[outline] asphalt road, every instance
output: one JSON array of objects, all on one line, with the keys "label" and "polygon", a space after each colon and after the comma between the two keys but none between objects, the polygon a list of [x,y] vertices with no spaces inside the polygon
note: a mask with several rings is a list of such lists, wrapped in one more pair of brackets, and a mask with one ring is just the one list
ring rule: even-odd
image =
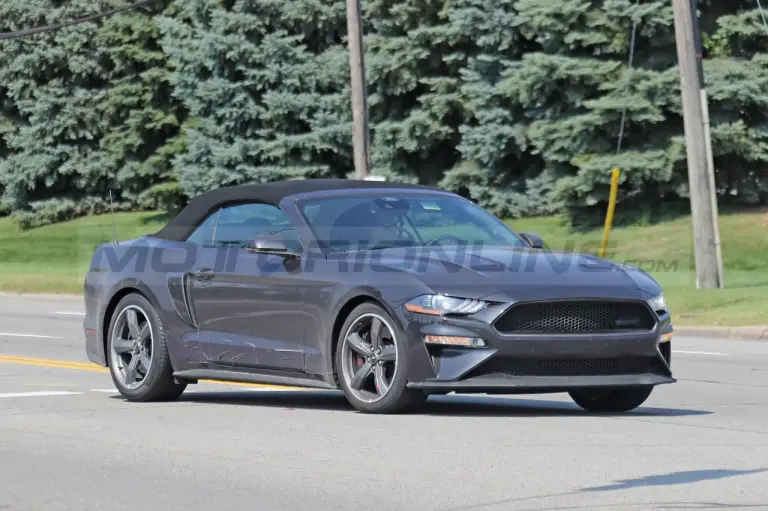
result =
[{"label": "asphalt road", "polygon": [[625,415],[597,416],[584,413],[565,396],[481,397],[457,396],[432,397],[419,415],[371,416],[353,412],[338,392],[273,390],[250,386],[202,383],[191,387],[178,403],[130,404],[119,399],[108,374],[86,360],[81,333],[81,299],[0,296],[0,510],[217,510],[221,509],[286,510],[427,510],[696,509],[768,509],[768,342],[733,341],[675,338],[673,363],[679,383],[657,388],[644,408]]}]

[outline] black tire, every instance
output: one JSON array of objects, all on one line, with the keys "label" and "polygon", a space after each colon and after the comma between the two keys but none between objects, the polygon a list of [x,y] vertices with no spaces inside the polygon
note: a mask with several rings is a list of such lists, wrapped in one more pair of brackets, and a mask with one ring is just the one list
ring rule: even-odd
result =
[{"label": "black tire", "polygon": [[[145,297],[137,293],[133,293],[124,297],[117,305],[112,316],[107,334],[107,355],[109,362],[110,374],[114,384],[119,393],[129,401],[138,402],[161,401],[171,401],[179,398],[187,387],[187,383],[177,383],[173,376],[173,369],[168,351],[164,326],[160,317],[156,310]],[[113,333],[116,323],[122,312],[130,308],[137,308],[144,314],[151,328],[152,340],[152,360],[148,371],[137,388],[128,388],[117,375],[114,361],[116,355],[113,351]]]},{"label": "black tire", "polygon": [[[390,414],[408,412],[414,410],[427,399],[428,394],[420,390],[406,388],[407,357],[406,334],[399,325],[386,310],[374,303],[364,303],[357,307],[351,312],[341,329],[334,356],[336,376],[340,386],[351,406],[360,412],[374,414]],[[356,397],[342,373],[343,355],[343,346],[346,336],[350,329],[361,317],[374,315],[384,320],[394,337],[394,342],[397,356],[396,367],[388,392],[376,402],[368,402],[361,400]]]},{"label": "black tire", "polygon": [[627,412],[635,409],[642,405],[649,397],[654,387],[637,387],[635,388],[610,390],[606,391],[574,391],[569,393],[574,402],[582,408],[590,412],[601,413],[618,413]]}]

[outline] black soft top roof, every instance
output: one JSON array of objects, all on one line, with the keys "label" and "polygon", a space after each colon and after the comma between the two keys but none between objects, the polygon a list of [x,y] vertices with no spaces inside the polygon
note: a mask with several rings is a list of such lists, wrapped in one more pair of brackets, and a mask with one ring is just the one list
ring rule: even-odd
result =
[{"label": "black soft top roof", "polygon": [[435,190],[435,188],[420,185],[386,182],[342,179],[299,179],[256,184],[248,184],[224,187],[205,192],[192,198],[184,209],[163,228],[152,236],[156,238],[174,241],[185,241],[194,229],[219,207],[229,204],[247,201],[260,202],[277,206],[286,197],[311,192],[333,191],[337,190],[384,189]]}]

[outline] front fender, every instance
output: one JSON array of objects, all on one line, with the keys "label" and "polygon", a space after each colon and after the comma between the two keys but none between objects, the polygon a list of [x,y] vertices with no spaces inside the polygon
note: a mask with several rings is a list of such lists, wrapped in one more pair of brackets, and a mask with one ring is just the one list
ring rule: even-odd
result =
[{"label": "front fender", "polygon": [[[402,316],[396,313],[396,309],[409,300],[419,295],[433,292],[430,288],[417,279],[407,274],[397,272],[404,277],[388,284],[374,285],[370,283],[341,289],[331,303],[330,312],[323,323],[325,326],[321,339],[323,339],[321,349],[323,353],[321,371],[323,379],[331,384],[335,384],[334,374],[336,337],[348,316],[357,305],[366,301],[373,301],[382,307],[402,331],[405,326],[402,321]],[[312,367],[308,364],[307,371],[314,372]]]}]

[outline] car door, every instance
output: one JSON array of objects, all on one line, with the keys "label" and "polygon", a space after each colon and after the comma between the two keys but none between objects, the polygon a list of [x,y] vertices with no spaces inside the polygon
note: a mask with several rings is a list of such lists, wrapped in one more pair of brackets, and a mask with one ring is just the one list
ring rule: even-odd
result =
[{"label": "car door", "polygon": [[196,268],[190,273],[190,303],[200,337],[206,343],[206,352],[210,363],[221,366],[302,371],[304,367],[305,330],[307,321],[301,298],[305,284],[300,271],[291,264],[291,260],[279,255],[258,253],[247,250],[246,246],[255,236],[279,233],[296,248],[301,248],[297,236],[291,236],[292,228],[286,215],[276,206],[257,203],[244,203],[223,208],[216,212],[217,217],[210,242],[202,242]]}]

